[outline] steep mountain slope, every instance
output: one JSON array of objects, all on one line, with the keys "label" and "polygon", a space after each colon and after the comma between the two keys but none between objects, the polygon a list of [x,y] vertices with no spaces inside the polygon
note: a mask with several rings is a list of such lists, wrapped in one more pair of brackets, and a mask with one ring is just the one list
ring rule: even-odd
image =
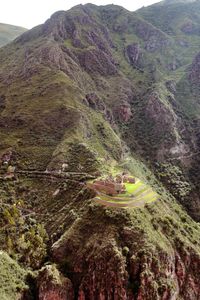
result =
[{"label": "steep mountain slope", "polygon": [[27,272],[23,270],[20,266],[5,253],[2,250],[0,253],[0,291],[1,299],[4,300],[13,300],[16,296],[16,295],[20,296],[21,291],[27,291],[25,290],[29,287],[25,284]]},{"label": "steep mountain slope", "polygon": [[[166,82],[168,90],[172,93],[171,101],[176,102],[175,105],[179,115],[186,120],[188,125],[192,128],[191,136],[193,136],[193,142],[196,145],[193,151],[187,149],[185,154],[179,155],[181,162],[187,166],[182,169],[189,169],[189,175],[192,179],[192,183],[196,186],[196,191],[192,198],[196,199],[199,192],[198,185],[199,187],[199,164],[197,163],[199,151],[199,92],[199,66],[198,62],[199,54],[199,45],[200,41],[199,32],[199,26],[200,22],[198,12],[200,9],[199,1],[193,1],[191,4],[186,2],[176,3],[162,2],[159,4],[151,6],[147,9],[142,9],[138,11],[139,15],[174,38],[179,45],[178,58],[174,60],[178,63],[177,64],[172,72],[170,80]],[[191,208],[191,204],[187,199],[185,205]],[[181,144],[179,149],[175,147],[175,151],[179,151],[182,146]],[[196,210],[196,203],[193,209]],[[173,164],[176,163],[173,158]],[[155,18],[156,15],[160,17]],[[193,133],[195,133],[195,139]]]},{"label": "steep mountain slope", "polygon": [[0,23],[0,47],[4,46],[5,45],[13,40],[21,34],[25,32],[27,29],[20,27],[6,24]]},{"label": "steep mountain slope", "polygon": [[[48,260],[47,264],[31,282],[32,290],[24,296],[42,299],[177,299],[198,300],[200,295],[199,280],[200,246],[198,238],[200,230],[198,222],[200,217],[199,180],[199,166],[198,162],[199,142],[199,32],[189,33],[183,29],[186,22],[195,22],[196,29],[200,23],[198,18],[199,2],[174,4],[166,2],[132,13],[120,7],[112,5],[98,7],[91,4],[77,6],[68,11],[57,12],[44,24],[26,32],[13,42],[0,50],[0,152],[2,162],[0,188],[2,197],[1,208],[1,232],[2,248],[24,265],[37,270]],[[157,190],[160,199],[156,202],[137,209],[132,208],[115,210],[96,204],[93,199],[94,195],[82,181],[100,174],[117,172],[127,170]],[[3,175],[6,162],[17,167],[18,180],[5,181]],[[58,172],[65,165],[67,173]],[[158,12],[162,13],[162,19],[155,18]],[[176,18],[177,10],[182,13]]]},{"label": "steep mountain slope", "polygon": [[[184,108],[175,98],[175,86],[181,80],[184,69],[188,69],[188,63],[192,63],[193,56],[199,52],[197,48],[191,53],[190,48],[180,45],[179,41],[154,27],[139,17],[119,7],[112,6],[97,8],[92,5],[76,7],[68,12],[58,12],[42,26],[36,28],[24,34],[15,43],[1,50],[0,61],[2,66],[0,74],[1,82],[2,115],[1,124],[2,152],[11,147],[16,153],[21,168],[58,168],[65,159],[73,170],[81,169],[85,171],[89,168],[94,171],[105,157],[115,164],[119,159],[123,163],[124,159],[128,158],[131,151],[145,161],[153,162],[158,161],[161,170],[164,161],[170,166],[171,160],[177,160],[177,165],[181,173],[185,174],[180,182],[179,197],[182,202],[188,203],[187,193],[190,198],[196,199],[195,189],[189,180],[184,158],[198,153],[197,137],[192,122],[188,120]],[[94,165],[85,166],[84,158],[88,150],[93,158]],[[190,200],[190,212],[198,218],[198,208],[195,201],[194,208]],[[198,102],[194,98],[193,112],[198,112]],[[183,198],[185,183],[191,187],[191,193],[186,191]],[[78,150],[79,158],[72,161]],[[191,159],[187,164],[193,164]],[[174,190],[177,194],[177,185]]]}]

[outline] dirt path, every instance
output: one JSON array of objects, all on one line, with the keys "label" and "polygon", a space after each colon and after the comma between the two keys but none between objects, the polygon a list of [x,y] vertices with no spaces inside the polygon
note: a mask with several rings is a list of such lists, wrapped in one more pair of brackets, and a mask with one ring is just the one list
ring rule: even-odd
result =
[{"label": "dirt path", "polygon": [[197,153],[193,153],[188,155],[184,155],[177,157],[176,157],[169,159],[171,161],[175,160],[184,159],[185,157],[185,159],[194,157],[200,154],[200,152],[195,152]]},{"label": "dirt path", "polygon": [[95,179],[95,177],[87,173],[71,172],[64,172],[46,171],[40,171],[32,170],[34,171],[26,170],[17,170],[16,169],[15,174],[20,175],[24,175],[28,177],[36,177],[43,178],[41,177],[52,179],[59,179],[79,181],[84,180]]}]

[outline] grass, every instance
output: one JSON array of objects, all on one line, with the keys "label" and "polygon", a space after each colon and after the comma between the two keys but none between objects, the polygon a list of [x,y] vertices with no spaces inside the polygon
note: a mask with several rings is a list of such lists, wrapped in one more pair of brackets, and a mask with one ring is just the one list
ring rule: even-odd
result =
[{"label": "grass", "polygon": [[26,29],[21,27],[5,24],[0,23],[0,47],[1,47],[13,40],[18,36],[24,32],[26,31]]},{"label": "grass", "polygon": [[125,183],[125,185],[127,193],[124,195],[135,193],[133,192],[137,191],[137,189],[141,186],[143,186],[142,182],[139,180],[134,184],[129,183]]},{"label": "grass", "polygon": [[[83,165],[91,150],[95,150],[97,158],[101,159],[103,168],[109,171],[115,164],[122,168],[127,169],[140,179],[134,184],[126,184],[127,194],[112,197],[102,195],[99,201],[106,202],[108,207],[99,206],[89,199],[74,202],[79,191],[79,187],[74,186],[63,188],[56,183],[50,183],[34,179],[25,179],[29,188],[22,189],[21,195],[38,213],[37,218],[43,220],[50,234],[56,234],[55,242],[65,230],[64,238],[65,246],[72,249],[72,258],[69,251],[65,251],[65,258],[72,262],[76,259],[75,252],[80,256],[88,258],[83,253],[91,256],[92,250],[99,240],[103,243],[115,241],[117,231],[117,237],[122,237],[120,242],[131,249],[130,257],[138,252],[134,249],[138,247],[143,251],[148,243],[154,248],[158,245],[174,253],[175,248],[170,245],[177,239],[184,241],[184,245],[194,247],[199,251],[199,236],[199,227],[186,215],[180,205],[173,204],[173,196],[167,203],[161,200],[157,201],[158,195],[151,187],[156,182],[148,167],[158,152],[153,149],[153,155],[149,156],[150,162],[145,161],[144,142],[149,155],[152,145],[159,147],[159,139],[165,138],[164,134],[158,135],[155,124],[145,117],[146,98],[145,93],[150,83],[149,69],[152,65],[157,67],[158,74],[162,74],[158,81],[164,81],[167,75],[176,77],[177,83],[186,67],[174,73],[166,70],[166,65],[170,63],[174,52],[166,54],[166,59],[163,52],[149,53],[144,49],[145,42],[133,32],[135,27],[129,24],[124,34],[125,42],[120,38],[119,34],[111,33],[116,47],[112,49],[113,55],[120,64],[119,69],[124,74],[104,78],[98,74],[91,75],[80,69],[77,64],[70,60],[70,76],[59,70],[61,66],[51,65],[41,67],[36,75],[26,81],[14,81],[10,87],[1,85],[1,94],[6,96],[7,105],[3,113],[6,122],[10,127],[4,126],[0,135],[3,150],[11,146],[20,154],[20,167],[23,167],[22,162],[32,166],[44,168],[50,163],[54,166],[57,157],[59,161],[66,160],[71,146],[70,161],[79,162]],[[111,125],[106,120],[102,112],[98,112],[84,105],[82,101],[88,92],[97,92],[113,114],[116,122],[118,109],[122,102],[126,100],[127,94],[133,108],[133,126],[120,122],[121,128],[116,129],[116,124]],[[14,264],[11,270],[6,257],[0,270],[1,274],[0,279],[0,298],[10,300],[15,298],[16,285],[23,289],[23,271]],[[124,50],[127,45],[134,42],[139,42],[144,56],[144,74],[130,66],[124,57]],[[15,68],[15,62],[20,61],[23,70],[24,54],[16,51],[16,57],[13,53],[0,57],[0,64],[6,72],[18,74]],[[163,83],[151,87],[160,92],[158,101],[168,108],[168,113],[174,113],[167,99],[168,93]],[[122,153],[123,147],[119,131],[123,132],[128,127],[128,134],[125,140],[130,143],[130,154]],[[22,116],[26,121],[24,125],[11,126],[13,116]],[[36,57],[36,43],[33,39],[25,48],[33,49],[33,53]],[[7,198],[18,190],[18,181],[15,187],[9,189]],[[130,226],[131,235],[124,239],[125,226]],[[71,51],[75,50],[70,39],[65,44]],[[190,63],[192,55],[187,48],[184,53],[189,55],[186,62]],[[57,198],[53,198],[53,193],[60,187],[60,193]],[[94,260],[98,261],[98,255],[105,254],[96,247],[98,254]],[[84,142],[87,147],[74,148]],[[128,208],[123,210],[111,209],[111,203],[114,208]],[[141,89],[141,93],[134,91],[133,87]],[[119,19],[119,26],[127,21]],[[161,265],[166,262],[158,256]],[[160,60],[163,64],[156,63],[156,59]],[[142,207],[142,209],[133,209],[133,207]],[[37,46],[43,45],[42,40]],[[126,78],[131,78],[131,84]],[[17,145],[20,138],[21,145]],[[93,50],[92,46],[86,49]],[[189,98],[183,96],[185,101]],[[36,66],[34,62],[33,71]],[[127,156],[122,160],[123,155]]]},{"label": "grass", "polygon": [[127,208],[128,207],[138,207],[143,206],[147,203],[151,203],[157,200],[158,198],[158,194],[152,190],[152,188],[143,182],[139,179],[138,178],[135,184],[127,183],[125,183],[126,189],[126,193],[124,194],[119,194],[116,196],[110,196],[103,194],[104,193],[98,195],[95,199],[97,203],[107,206],[109,206],[113,207],[113,204],[115,204],[115,207]]},{"label": "grass", "polygon": [[24,270],[13,260],[5,253],[1,251],[0,252],[0,299],[3,300],[15,300],[20,298],[18,298],[20,291],[21,291],[27,288],[26,284],[25,283],[26,271]]}]

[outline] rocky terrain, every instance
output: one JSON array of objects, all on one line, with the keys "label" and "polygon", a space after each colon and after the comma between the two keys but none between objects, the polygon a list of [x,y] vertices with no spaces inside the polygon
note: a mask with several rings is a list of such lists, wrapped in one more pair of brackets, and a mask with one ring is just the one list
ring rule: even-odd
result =
[{"label": "rocky terrain", "polygon": [[[92,299],[107,300],[198,300],[200,296],[200,243],[199,238],[200,202],[199,191],[200,169],[199,159],[200,147],[199,123],[200,107],[199,101],[200,91],[200,1],[164,1],[135,12],[130,12],[119,6],[111,5],[99,7],[91,4],[77,6],[68,11],[58,11],[43,24],[24,33],[11,43],[0,50],[0,154],[1,158],[0,179],[1,202],[0,207],[0,235],[1,245],[0,262],[4,267],[0,279],[3,283],[0,292],[6,300],[17,299],[64,300],[69,299],[88,300]],[[94,201],[95,193],[84,185],[87,179],[119,171],[127,170],[134,176],[144,181],[158,193],[159,200],[139,208],[116,209],[102,206]],[[5,179],[5,173],[8,165],[16,167],[15,176]]]},{"label": "rocky terrain", "polygon": [[21,34],[25,32],[27,29],[17,26],[15,26],[7,24],[0,23],[0,47],[1,47],[7,44],[13,40]]}]

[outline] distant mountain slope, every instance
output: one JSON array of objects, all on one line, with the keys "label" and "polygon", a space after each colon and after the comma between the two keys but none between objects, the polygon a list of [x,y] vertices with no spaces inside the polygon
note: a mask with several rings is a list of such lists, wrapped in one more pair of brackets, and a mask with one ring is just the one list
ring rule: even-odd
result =
[{"label": "distant mountain slope", "polygon": [[22,28],[24,27],[15,26],[7,24],[0,23],[0,47],[1,47],[5,45],[16,38],[18,36],[26,31],[28,29]]},{"label": "distant mountain slope", "polygon": [[[200,17],[199,13],[200,9],[200,1],[171,1],[167,0],[169,1],[164,1],[151,6],[142,8],[136,12],[140,15],[140,16],[161,30],[170,35],[176,36],[176,38],[180,40],[184,38],[189,42],[191,42],[190,46],[194,47],[199,41],[200,33]],[[196,35],[197,41],[189,39],[190,37],[194,38]]]}]

